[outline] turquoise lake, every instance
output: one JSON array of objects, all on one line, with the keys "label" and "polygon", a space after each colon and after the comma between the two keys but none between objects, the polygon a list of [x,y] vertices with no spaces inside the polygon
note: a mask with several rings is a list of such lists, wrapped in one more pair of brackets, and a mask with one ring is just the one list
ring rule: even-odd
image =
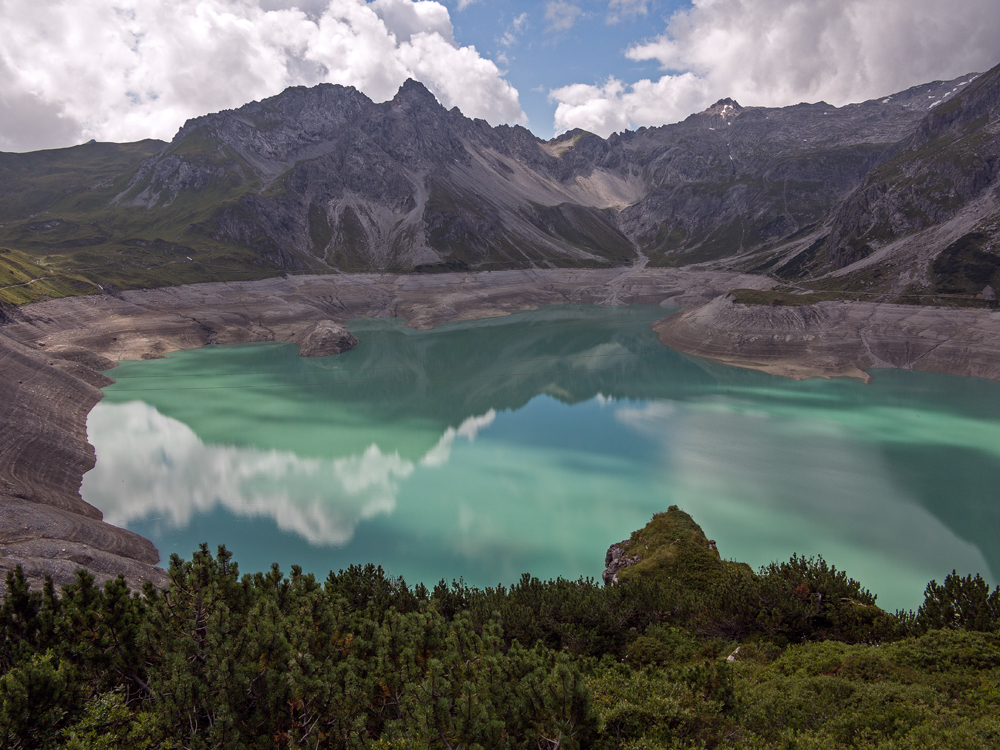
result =
[{"label": "turquoise lake", "polygon": [[542,578],[600,576],[606,549],[674,503],[693,515],[724,556],[758,566],[796,554],[820,555],[869,587],[886,609],[918,607],[927,582],[955,570],[980,573],[993,585],[1000,563],[1000,383],[909,371],[875,371],[871,384],[845,380],[799,382],[695,360],[661,346],[649,324],[671,311],[660,307],[559,306],[492,319],[445,324],[432,331],[414,331],[395,319],[352,320],[348,326],[362,341],[355,350],[329,358],[300,358],[296,345],[275,343],[208,347],[157,360],[121,363],[87,423],[98,465],[83,478],[82,497],[105,512],[105,519],[152,539],[165,561],[175,552],[188,559],[200,542],[227,545],[244,572],[298,564],[320,577],[351,564],[373,562],[413,583],[462,578],[471,585],[511,584],[525,571]]}]

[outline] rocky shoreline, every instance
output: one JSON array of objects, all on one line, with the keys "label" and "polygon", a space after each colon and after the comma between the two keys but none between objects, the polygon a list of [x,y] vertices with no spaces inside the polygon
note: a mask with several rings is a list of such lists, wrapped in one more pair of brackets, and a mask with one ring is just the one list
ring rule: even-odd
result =
[{"label": "rocky shoreline", "polygon": [[892,367],[1000,379],[1000,313],[878,304],[828,302],[810,306],[763,307],[737,304],[727,293],[734,288],[769,289],[774,283],[765,277],[716,272],[635,267],[586,271],[545,270],[402,276],[301,276],[242,283],[213,283],[54,300],[5,311],[0,329],[0,574],[20,563],[35,586],[49,573],[59,585],[72,581],[78,568],[87,568],[99,583],[122,573],[136,589],[147,579],[160,586],[165,580],[156,549],[147,539],[102,522],[100,511],[84,502],[79,493],[83,474],[94,466],[94,451],[87,441],[86,418],[110,380],[103,372],[117,360],[148,358],[205,345],[284,340],[300,344],[303,355],[321,356],[350,348],[357,340],[339,325],[355,317],[404,317],[412,328],[427,329],[445,321],[489,317],[559,303],[679,305],[690,309],[653,324],[662,342],[685,353],[794,378],[847,376],[868,379],[867,368]]}]

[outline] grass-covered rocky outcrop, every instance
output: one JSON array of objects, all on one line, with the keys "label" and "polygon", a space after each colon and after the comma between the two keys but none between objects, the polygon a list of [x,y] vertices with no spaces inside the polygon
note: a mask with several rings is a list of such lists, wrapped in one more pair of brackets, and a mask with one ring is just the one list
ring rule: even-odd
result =
[{"label": "grass-covered rocky outcrop", "polygon": [[691,517],[672,507],[627,541],[635,565],[622,570],[617,585],[524,577],[511,588],[477,589],[458,583],[411,587],[373,566],[348,568],[320,582],[297,568],[241,576],[225,548],[213,556],[204,546],[190,561],[171,559],[169,588],[132,594],[120,579],[98,589],[84,571],[72,586],[31,591],[18,571],[9,575],[0,617],[0,747],[157,748],[982,748],[1000,744],[1000,595],[978,578],[949,576],[943,584],[929,583],[925,603],[917,613],[884,613],[861,585],[818,559],[795,558],[757,570],[722,560]]}]

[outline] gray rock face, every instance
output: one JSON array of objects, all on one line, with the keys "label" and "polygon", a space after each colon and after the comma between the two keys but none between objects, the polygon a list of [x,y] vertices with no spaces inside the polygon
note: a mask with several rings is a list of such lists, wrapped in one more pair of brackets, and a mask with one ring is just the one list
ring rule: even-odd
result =
[{"label": "gray rock face", "polygon": [[300,355],[308,357],[323,357],[341,353],[355,347],[360,342],[355,336],[341,326],[331,321],[321,321],[314,324],[305,334],[300,343]]},{"label": "gray rock face", "polygon": [[617,573],[622,569],[634,565],[640,561],[638,555],[626,555],[624,547],[630,540],[625,540],[610,546],[606,554],[605,563],[606,567],[602,574],[602,580],[607,587],[616,584],[618,581]]},{"label": "gray rock face", "polygon": [[187,222],[187,235],[253,248],[263,260],[291,270],[324,266],[351,271],[491,269],[537,266],[614,266],[647,255],[653,265],[677,265],[723,258],[779,244],[821,225],[873,169],[897,153],[899,143],[912,135],[932,106],[960,94],[967,78],[930,84],[877,100],[838,108],[821,102],[777,109],[744,107],[728,98],[678,124],[613,135],[607,140],[577,129],[545,143],[522,127],[495,127],[444,109],[420,83],[407,81],[392,101],[376,104],[355,89],[326,84],[288,89],[276,97],[189,121],[166,148],[143,164],[115,203],[143,207],[152,221]]},{"label": "gray rock face", "polygon": [[[836,212],[827,244],[833,266],[840,268],[862,259],[899,238],[947,222],[960,214],[982,197],[1000,191],[1000,65],[965,85],[952,100],[935,100],[935,106],[898,148],[891,159],[869,172]],[[994,224],[1000,212],[993,210]]]}]

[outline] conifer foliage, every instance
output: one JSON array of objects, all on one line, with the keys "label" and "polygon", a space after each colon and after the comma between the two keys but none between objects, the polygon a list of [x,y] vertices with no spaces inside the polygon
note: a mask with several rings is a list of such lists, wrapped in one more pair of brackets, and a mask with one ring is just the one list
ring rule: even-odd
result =
[{"label": "conifer foliage", "polygon": [[278,569],[242,576],[224,546],[214,556],[204,545],[187,561],[171,557],[168,588],[131,592],[120,577],[99,588],[85,571],[59,593],[49,579],[41,591],[31,591],[20,569],[8,574],[0,616],[0,748],[147,749],[328,748],[555,749],[678,747],[984,747],[1000,739],[1000,679],[999,594],[979,578],[952,576],[928,585],[926,602],[916,615],[885,613],[859,584],[819,559],[796,557],[756,572],[730,565],[702,592],[675,578],[640,577],[609,588],[587,581],[541,581],[528,575],[509,588],[477,589],[458,583],[411,587],[372,565],[350,567],[320,582],[295,566],[287,577]]}]

